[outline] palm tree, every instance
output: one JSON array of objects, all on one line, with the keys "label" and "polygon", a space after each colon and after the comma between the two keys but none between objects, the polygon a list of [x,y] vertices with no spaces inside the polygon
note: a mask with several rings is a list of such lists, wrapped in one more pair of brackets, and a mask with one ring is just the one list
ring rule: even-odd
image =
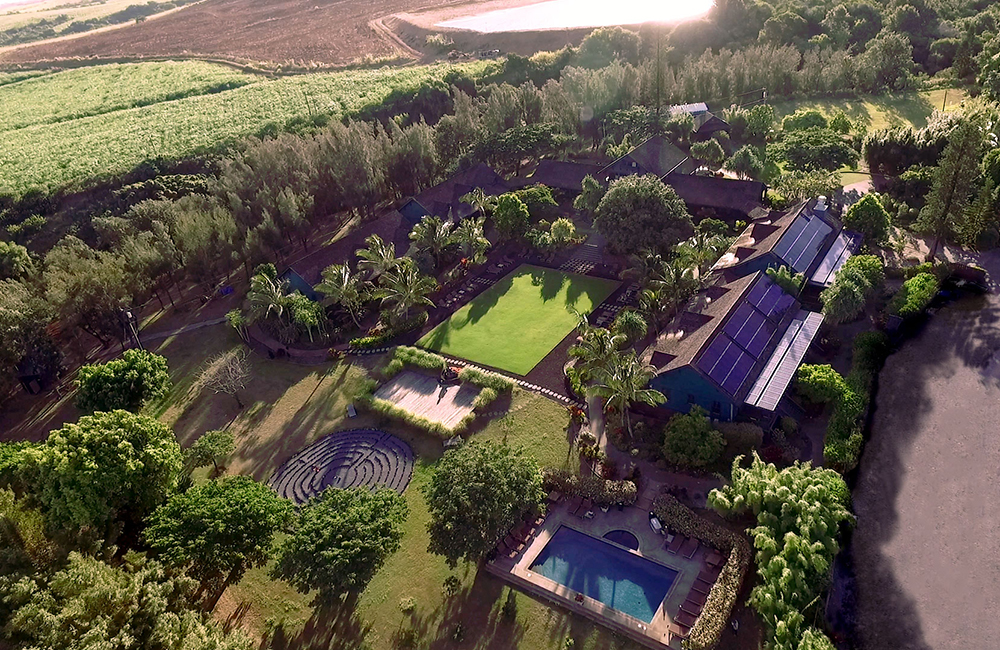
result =
[{"label": "palm tree", "polygon": [[639,296],[640,309],[646,316],[654,328],[658,330],[665,320],[698,289],[699,283],[690,269],[678,260],[672,260],[668,262],[661,262],[653,272]]},{"label": "palm tree", "polygon": [[658,273],[660,268],[665,262],[662,256],[647,249],[640,252],[634,256],[632,265],[621,273],[621,278],[635,281],[639,283],[641,287],[645,288],[653,277]]},{"label": "palm tree", "polygon": [[436,216],[427,216],[414,226],[410,233],[409,237],[419,249],[427,250],[434,259],[435,268],[440,265],[442,254],[453,245],[452,232],[454,228],[453,223]]},{"label": "palm tree", "polygon": [[622,423],[628,433],[629,440],[633,439],[629,411],[632,404],[639,403],[655,406],[667,400],[659,391],[646,387],[655,375],[655,369],[638,358],[633,350],[626,355],[615,355],[610,366],[597,372],[597,383],[589,388],[590,393],[603,399],[605,410],[612,408],[621,413]]},{"label": "palm tree", "polygon": [[421,274],[414,264],[404,264],[398,268],[383,275],[380,280],[381,287],[375,292],[375,297],[381,299],[382,306],[388,306],[392,308],[392,315],[399,320],[404,320],[412,308],[422,306],[434,307],[434,304],[427,296],[437,290],[437,283],[433,278]]},{"label": "palm tree", "polygon": [[488,195],[481,188],[477,188],[459,198],[461,201],[470,205],[484,217],[488,216],[489,212],[491,212],[496,203],[496,197]]},{"label": "palm tree", "polygon": [[314,341],[313,333],[313,329],[322,330],[325,317],[322,307],[317,303],[309,299],[299,292],[296,291],[288,297],[288,309],[292,322],[297,326],[306,329],[311,343]]},{"label": "palm tree", "polygon": [[358,274],[353,274],[347,264],[328,266],[322,273],[322,281],[315,287],[316,291],[325,295],[328,303],[341,305],[350,315],[356,326],[360,329],[359,315],[371,292],[371,284]]},{"label": "palm tree", "polygon": [[687,266],[695,268],[697,273],[696,277],[700,279],[725,252],[731,243],[730,238],[710,235],[706,233],[698,232],[690,239],[679,244],[676,249],[679,259]]},{"label": "palm tree", "polygon": [[490,242],[485,236],[484,232],[485,216],[467,218],[460,223],[453,236],[454,242],[459,246],[462,253],[471,263],[478,263],[491,246]]},{"label": "palm tree", "polygon": [[399,262],[396,257],[394,244],[383,241],[379,235],[371,235],[365,239],[366,248],[357,250],[356,254],[360,259],[358,266],[359,270],[367,270],[369,274],[369,279],[374,279],[398,266]]},{"label": "palm tree", "polygon": [[593,378],[597,372],[610,366],[616,357],[620,355],[620,351],[627,341],[623,335],[613,333],[607,329],[586,325],[584,321],[581,325],[581,334],[577,343],[568,350],[569,355],[577,360],[581,372],[586,379]]},{"label": "palm tree", "polygon": [[247,295],[251,322],[268,318],[273,313],[282,321],[288,306],[287,281],[276,279],[262,273],[258,273],[251,278],[250,288]]}]

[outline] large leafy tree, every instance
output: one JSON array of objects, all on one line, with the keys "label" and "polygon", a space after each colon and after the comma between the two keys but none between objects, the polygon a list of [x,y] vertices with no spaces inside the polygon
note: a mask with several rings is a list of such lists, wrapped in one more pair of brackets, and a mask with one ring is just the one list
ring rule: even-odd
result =
[{"label": "large leafy tree", "polygon": [[51,432],[45,443],[26,452],[28,471],[34,482],[34,492],[53,528],[72,532],[87,527],[108,539],[114,536],[113,526],[118,522],[137,524],[162,503],[175,487],[182,468],[181,450],[171,429],[154,418],[121,410],[99,412]]},{"label": "large leafy tree", "polygon": [[322,272],[322,281],[315,286],[315,290],[325,295],[329,302],[342,306],[350,315],[356,326],[360,328],[359,316],[362,314],[364,305],[369,299],[372,288],[370,283],[360,275],[351,272],[350,267],[346,264],[336,264],[327,267]]},{"label": "large leafy tree", "polygon": [[830,129],[814,127],[802,130],[795,130],[785,133],[779,143],[768,146],[768,155],[770,159],[772,151],[780,158],[785,160],[791,170],[811,171],[823,169],[833,171],[845,166],[852,166],[857,162],[859,155],[844,139],[841,134]]},{"label": "large leafy tree", "polygon": [[318,590],[320,600],[328,605],[347,593],[361,593],[390,555],[399,549],[403,533],[402,526],[409,512],[405,499],[393,490],[384,487],[374,491],[357,488],[349,490],[328,489],[302,507],[292,533],[281,546],[273,575],[286,580],[303,593]]},{"label": "large leafy tree", "polygon": [[22,279],[30,275],[34,272],[34,265],[26,248],[18,244],[12,242],[0,241],[0,280],[7,279]]},{"label": "large leafy tree", "polygon": [[599,204],[594,222],[595,226],[613,248],[624,253],[635,253],[644,249],[669,249],[693,234],[694,227],[685,205],[676,192],[653,175],[639,176],[635,175],[613,181]]},{"label": "large leafy tree", "polygon": [[167,360],[162,356],[143,350],[130,349],[125,351],[121,358],[102,364],[83,365],[78,372],[76,383],[79,390],[76,401],[77,407],[85,413],[121,409],[137,412],[145,405],[164,396],[170,388],[171,382],[168,371]]},{"label": "large leafy tree", "polygon": [[493,214],[494,224],[503,239],[516,239],[524,235],[530,223],[530,213],[526,204],[515,194],[509,193],[500,196],[494,209]]},{"label": "large leafy tree", "polygon": [[432,277],[421,274],[414,264],[405,264],[400,267],[381,276],[379,289],[375,291],[375,297],[381,300],[383,306],[390,308],[392,317],[398,321],[405,320],[414,308],[425,307],[433,307],[434,303],[428,296],[437,290],[437,283]]},{"label": "large leafy tree", "polygon": [[589,215],[594,215],[598,207],[606,192],[606,188],[597,181],[592,175],[588,174],[584,178],[582,182],[580,194],[574,199],[573,206],[576,210],[583,212]]},{"label": "large leafy tree", "polygon": [[675,414],[667,424],[664,432],[663,455],[668,462],[685,467],[702,467],[718,459],[726,443],[721,433],[713,428],[706,411],[695,405],[688,414]]},{"label": "large leafy tree", "polygon": [[741,179],[748,180],[760,178],[764,171],[764,163],[754,147],[750,145],[744,145],[733,154],[724,164],[725,169],[734,173]]},{"label": "large leafy tree", "polygon": [[229,456],[235,451],[236,443],[234,434],[228,430],[210,430],[202,434],[185,452],[185,460],[190,469],[212,465],[217,474],[219,470],[219,461]]},{"label": "large leafy tree", "polygon": [[819,631],[809,631],[806,621],[821,600],[819,596],[828,582],[831,563],[840,549],[838,534],[841,524],[854,521],[848,508],[850,493],[842,477],[835,471],[798,463],[783,470],[762,462],[755,454],[750,468],[741,468],[741,457],[734,460],[730,484],[709,494],[709,504],[722,514],[738,514],[748,511],[757,518],[757,526],[749,531],[757,551],[756,563],[760,582],[751,593],[750,603],[761,616],[769,633],[765,647],[776,650],[795,650],[806,634],[823,636]]},{"label": "large leafy tree", "polygon": [[601,398],[605,410],[614,410],[620,414],[621,422],[631,440],[632,432],[629,410],[633,404],[640,403],[655,406],[666,401],[665,395],[656,390],[647,387],[655,375],[655,369],[638,358],[634,350],[629,353],[617,356],[609,367],[599,370],[596,374],[597,381],[590,389],[591,393]]},{"label": "large leafy tree", "polygon": [[214,594],[208,601],[213,605],[228,585],[238,581],[249,568],[264,566],[270,556],[274,535],[291,521],[292,505],[265,485],[245,476],[230,476],[200,485],[170,497],[168,501],[153,512],[144,534],[148,544],[165,563],[185,568],[200,582],[199,595],[214,585]]},{"label": "large leafy tree", "polygon": [[953,131],[935,173],[931,192],[916,224],[917,228],[934,238],[927,259],[934,260],[943,241],[961,229],[962,223],[975,180],[978,175],[984,136],[981,119],[974,116],[962,121]]},{"label": "large leafy tree", "polygon": [[27,360],[42,376],[54,376],[61,366],[62,356],[45,329],[50,320],[51,310],[47,303],[22,282],[10,279],[0,280],[0,390],[5,390],[14,382],[18,365]]},{"label": "large leafy tree", "polygon": [[846,322],[858,316],[864,308],[866,302],[881,286],[884,280],[884,268],[880,259],[872,255],[862,255],[850,257],[835,277],[833,284],[819,295],[823,305],[823,314],[834,323]]},{"label": "large leafy tree", "polygon": [[890,216],[876,196],[870,193],[864,196],[849,208],[844,218],[844,226],[860,233],[865,237],[866,243],[874,248],[884,245],[888,240],[890,225]]},{"label": "large leafy tree", "polygon": [[539,466],[524,450],[490,442],[470,442],[456,450],[446,452],[424,492],[431,519],[429,526],[431,552],[445,557],[450,566],[456,566],[459,560],[479,561],[493,549],[497,542],[526,512],[540,504],[544,496]]},{"label": "large leafy tree", "polygon": [[192,610],[192,597],[196,583],[188,578],[171,574],[160,564],[135,553],[126,554],[123,566],[116,567],[75,552],[70,554],[67,566],[46,581],[28,577],[0,586],[0,598],[13,610],[4,629],[8,638],[19,647],[61,649],[132,648],[150,650],[251,650],[250,641],[239,631],[228,634],[208,616]]}]

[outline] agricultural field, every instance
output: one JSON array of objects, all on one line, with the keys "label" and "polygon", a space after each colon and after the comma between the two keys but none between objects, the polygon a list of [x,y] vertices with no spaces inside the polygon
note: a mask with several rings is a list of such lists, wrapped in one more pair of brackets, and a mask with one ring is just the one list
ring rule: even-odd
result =
[{"label": "agricultural field", "polygon": [[[429,78],[439,78],[458,68],[474,75],[482,72],[490,63],[477,62],[456,65],[442,64],[404,68],[388,68],[312,74],[271,80],[262,78],[234,89],[170,100],[168,95],[183,86],[173,75],[162,77],[160,86],[154,81],[161,64],[150,63],[131,66],[146,82],[140,91],[117,88],[127,82],[121,80],[121,66],[106,66],[62,72],[32,82],[31,92],[59,106],[47,108],[48,115],[73,115],[89,111],[100,113],[53,123],[39,123],[3,132],[4,147],[0,150],[0,192],[20,194],[33,186],[48,189],[78,184],[89,179],[118,175],[151,158],[171,159],[212,151],[271,126],[280,127],[290,119],[322,114],[337,118],[383,101],[390,92],[416,86]],[[106,113],[84,93],[78,92],[81,76],[100,87],[107,83],[116,87],[107,98],[117,106]],[[0,87],[0,106],[12,106],[11,99],[34,103],[19,91],[20,83]],[[158,96],[162,99],[138,108],[120,108],[129,96],[150,99]],[[219,79],[244,80],[222,66],[216,66]],[[210,64],[190,62],[176,65],[204,71]],[[31,109],[16,108],[23,123]],[[205,77],[201,92],[208,92],[212,83]],[[117,81],[107,82],[104,74]]]},{"label": "agricultural field", "polygon": [[18,27],[43,20],[51,20],[60,16],[68,16],[71,21],[85,20],[103,17],[125,9],[130,5],[143,4],[143,0],[81,0],[77,1],[69,0],[42,0],[44,1],[24,5],[11,7],[0,13],[0,31]]},{"label": "agricultural field", "polygon": [[214,64],[192,61],[114,65],[78,69],[46,77],[30,79],[0,88],[0,104],[6,108],[0,116],[0,133],[34,125],[60,122],[192,96],[215,93],[260,81],[259,77]]},{"label": "agricultural field", "polygon": [[283,64],[344,64],[367,58],[396,58],[405,52],[399,45],[369,24],[373,20],[396,12],[412,10],[427,4],[425,0],[351,0],[333,3],[317,3],[312,0],[286,0],[282,2],[264,3],[253,0],[208,0],[154,20],[79,38],[30,46],[0,54],[0,61],[23,62],[82,56],[116,57],[197,55],[243,61],[264,61]]}]

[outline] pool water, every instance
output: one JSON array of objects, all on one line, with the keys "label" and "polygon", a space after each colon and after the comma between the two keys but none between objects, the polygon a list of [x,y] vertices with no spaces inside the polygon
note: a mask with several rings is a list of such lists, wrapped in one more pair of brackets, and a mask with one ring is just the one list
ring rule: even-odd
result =
[{"label": "pool water", "polygon": [[531,570],[573,590],[595,599],[610,607],[647,623],[651,622],[677,575],[677,571],[643,558],[602,540],[562,526],[556,532],[531,566]]},{"label": "pool water", "polygon": [[635,535],[628,531],[622,530],[614,530],[605,534],[603,537],[608,540],[630,549],[635,550],[639,550],[639,542]]}]

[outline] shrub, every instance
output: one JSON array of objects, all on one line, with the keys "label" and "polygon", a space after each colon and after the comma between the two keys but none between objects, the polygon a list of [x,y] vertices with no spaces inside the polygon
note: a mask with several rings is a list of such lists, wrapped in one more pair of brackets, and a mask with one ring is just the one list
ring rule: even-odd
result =
[{"label": "shrub", "polygon": [[404,365],[409,365],[438,372],[444,370],[447,366],[447,361],[439,355],[422,350],[418,348],[407,346],[399,346],[394,350],[393,357],[393,361],[398,361]]},{"label": "shrub", "polygon": [[497,373],[482,371],[474,367],[466,366],[460,371],[459,376],[460,381],[467,382],[485,388],[490,388],[499,393],[512,390],[516,383],[511,379]]},{"label": "shrub", "polygon": [[721,433],[713,428],[705,410],[695,405],[689,414],[678,414],[673,416],[666,426],[662,452],[664,457],[668,462],[685,467],[701,467],[711,463],[718,459],[726,443]]},{"label": "shrub", "polygon": [[591,499],[598,506],[629,505],[633,504],[637,498],[637,486],[632,480],[609,480],[596,476],[581,477],[567,470],[559,468],[542,468],[543,486],[546,490],[556,490],[568,496],[578,496]]},{"label": "shrub", "polygon": [[630,345],[646,335],[647,331],[647,322],[639,312],[631,309],[622,311],[618,314],[612,324],[611,329],[614,334],[622,334]]},{"label": "shrub", "polygon": [[473,409],[480,411],[497,399],[498,395],[497,391],[489,387],[481,388],[480,392],[477,396],[473,403]]},{"label": "shrub", "polygon": [[743,450],[748,451],[761,447],[763,440],[763,431],[760,426],[750,423],[741,423],[732,422],[728,423],[719,423],[715,426],[724,439],[731,455],[736,450]]},{"label": "shrub", "polygon": [[867,243],[874,247],[881,247],[888,239],[890,224],[890,216],[876,196],[872,194],[867,194],[848,209],[844,217],[844,223],[845,227],[858,232],[863,235]]},{"label": "shrub", "polygon": [[420,328],[426,323],[429,316],[427,312],[420,312],[379,332],[370,333],[366,336],[355,338],[350,341],[351,348],[358,349],[371,349],[385,346],[390,340],[404,333]]},{"label": "shrub", "polygon": [[695,538],[724,553],[728,553],[728,558],[707,598],[701,614],[690,631],[686,645],[689,650],[708,650],[716,647],[727,624],[736,601],[751,559],[751,549],[746,539],[697,515],[671,495],[663,494],[655,498],[652,505],[652,511],[666,528],[676,533]]},{"label": "shrub", "polygon": [[443,438],[449,438],[463,431],[472,420],[466,417],[453,428],[449,428],[438,422],[433,422],[426,418],[414,414],[397,406],[393,403],[383,399],[368,395],[360,401],[372,411],[398,420],[402,422]]},{"label": "shrub", "polygon": [[929,273],[922,272],[905,281],[902,287],[893,297],[889,305],[889,312],[902,318],[909,318],[920,314],[925,310],[936,295],[939,289],[939,281],[935,276]]},{"label": "shrub", "polygon": [[799,369],[797,375],[797,389],[808,401],[815,403],[830,403],[838,399],[846,389],[846,385],[842,376],[828,364],[819,365],[809,364],[803,364]]},{"label": "shrub", "polygon": [[388,331],[381,334],[363,336],[351,340],[349,344],[351,348],[358,349],[372,349],[381,347],[387,344],[390,339],[394,336]]}]

